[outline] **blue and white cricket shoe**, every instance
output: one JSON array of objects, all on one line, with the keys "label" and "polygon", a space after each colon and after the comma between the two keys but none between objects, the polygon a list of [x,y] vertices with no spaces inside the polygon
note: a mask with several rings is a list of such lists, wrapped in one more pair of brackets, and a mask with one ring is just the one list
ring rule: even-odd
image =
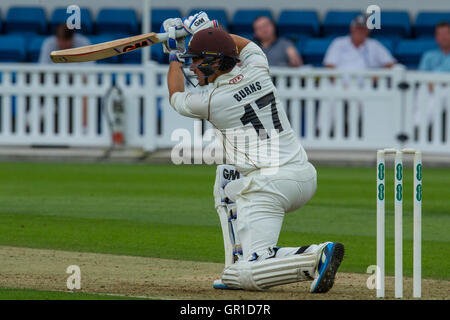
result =
[{"label": "blue and white cricket shoe", "polygon": [[344,255],[344,245],[338,242],[328,242],[322,250],[320,256],[319,262],[313,283],[311,284],[310,293],[325,293],[329,291],[332,287],[334,283],[336,273],[343,259]]},{"label": "blue and white cricket shoe", "polygon": [[236,288],[228,286],[221,281],[223,280],[214,280],[213,284],[213,288],[215,289],[224,290],[243,290],[239,288]]}]

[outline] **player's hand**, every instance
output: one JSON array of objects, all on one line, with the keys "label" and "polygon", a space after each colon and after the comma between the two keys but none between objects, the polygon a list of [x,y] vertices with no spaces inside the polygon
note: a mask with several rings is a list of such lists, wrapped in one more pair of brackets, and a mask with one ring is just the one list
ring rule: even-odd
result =
[{"label": "player's hand", "polygon": [[165,20],[162,25],[160,31],[164,32],[169,34],[169,39],[163,43],[163,49],[164,53],[170,54],[173,50],[180,53],[185,53],[185,36],[176,38],[176,34],[180,34],[177,31],[185,29],[182,20],[179,18],[171,18]]},{"label": "player's hand", "polygon": [[201,11],[200,12],[186,18],[183,18],[183,22],[185,30],[191,34],[194,34],[199,31],[205,29],[213,27],[218,27],[219,25],[217,20],[210,20],[205,12]]},{"label": "player's hand", "polygon": [[181,58],[181,54],[182,56],[184,53],[177,50],[171,50],[169,54],[169,63],[173,61],[176,61],[185,64],[185,58]]}]

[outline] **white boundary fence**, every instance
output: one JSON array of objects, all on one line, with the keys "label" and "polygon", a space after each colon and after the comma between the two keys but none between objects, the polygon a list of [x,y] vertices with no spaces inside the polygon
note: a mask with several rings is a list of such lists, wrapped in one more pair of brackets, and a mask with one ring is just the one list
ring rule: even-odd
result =
[{"label": "white boundary fence", "polygon": [[[106,120],[102,113],[102,100],[114,81],[124,94],[126,111],[126,125],[125,138],[127,146],[140,147],[148,151],[175,146],[179,141],[172,141],[171,136],[175,129],[184,128],[192,134],[192,139],[202,139],[202,133],[212,126],[208,123],[179,116],[169,105],[166,81],[167,66],[150,63],[145,66],[45,66],[22,64],[0,64],[0,146],[84,146],[107,147],[111,144],[111,134]],[[450,74],[411,72],[398,67],[389,70],[359,71],[347,72],[316,68],[289,69],[273,67],[272,74],[292,126],[305,148],[328,150],[367,150],[387,147],[419,149],[427,153],[450,154],[450,126],[449,122],[450,90]]]}]

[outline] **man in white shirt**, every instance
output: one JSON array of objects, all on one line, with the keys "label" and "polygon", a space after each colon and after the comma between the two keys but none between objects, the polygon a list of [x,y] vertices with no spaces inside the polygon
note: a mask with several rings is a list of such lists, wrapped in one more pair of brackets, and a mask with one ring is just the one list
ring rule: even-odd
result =
[{"label": "man in white shirt", "polygon": [[369,38],[370,31],[367,27],[366,22],[366,16],[360,14],[352,22],[350,28],[350,35],[336,38],[329,47],[324,58],[323,65],[330,68],[351,69],[355,70],[379,68],[389,68],[393,66],[396,61],[385,47],[377,40]]},{"label": "man in white shirt", "polygon": [[[282,284],[313,279],[310,292],[315,293],[327,292],[333,286],[335,275],[344,255],[344,248],[341,243],[329,242],[288,248],[276,246],[285,213],[299,209],[314,195],[317,183],[316,170],[308,161],[306,153],[293,132],[270,76],[267,58],[258,46],[245,38],[229,34],[215,25],[203,11],[186,19],[168,19],[163,24],[164,30],[175,35],[175,29],[183,28],[193,35],[186,54],[183,41],[170,40],[163,46],[170,55],[170,64],[167,78],[171,106],[182,115],[207,120],[216,128],[225,150],[227,159],[240,173],[239,179],[228,179],[223,183],[220,166],[217,171],[214,193],[216,208],[225,206],[230,218],[235,220],[236,229],[232,232],[240,241],[242,252],[234,263],[225,266],[221,279],[214,283],[215,289],[233,289],[262,290]],[[190,69],[197,77],[199,85],[204,89],[198,92],[185,91],[182,67],[186,58],[192,58]]]},{"label": "man in white shirt", "polygon": [[[379,41],[369,38],[370,30],[366,27],[367,16],[362,14],[357,16],[351,23],[350,28],[350,35],[336,38],[333,41],[328,48],[323,61],[324,67],[350,70],[362,70],[380,68],[390,68],[397,62],[390,53]],[[334,137],[335,131],[335,101],[331,101],[327,103],[327,112],[329,115],[329,135]],[[358,100],[358,136],[362,136],[362,101]],[[344,74],[342,81],[344,91],[347,88],[350,77]],[[316,120],[315,126],[317,131],[326,124],[319,124],[320,120]],[[364,81],[362,77],[359,77],[359,85],[362,89]],[[344,100],[344,108],[347,109],[348,100]],[[321,113],[320,108],[317,112]],[[320,118],[319,114],[316,119]],[[348,126],[347,122],[344,126]]]}]

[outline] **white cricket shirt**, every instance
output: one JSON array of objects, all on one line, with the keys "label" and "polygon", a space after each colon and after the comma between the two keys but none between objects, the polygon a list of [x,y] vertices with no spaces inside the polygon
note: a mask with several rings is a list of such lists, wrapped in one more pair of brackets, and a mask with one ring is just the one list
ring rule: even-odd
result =
[{"label": "white cricket shirt", "polygon": [[227,163],[235,165],[239,171],[245,175],[257,169],[264,168],[274,168],[288,164],[304,164],[307,160],[307,156],[296,135],[291,127],[269,73],[269,68],[266,56],[263,52],[255,43],[251,42],[242,49],[239,56],[241,66],[235,66],[230,73],[221,75],[214,81],[213,85],[199,92],[178,92],[173,94],[170,103],[175,110],[184,116],[208,120],[221,133],[217,135],[223,144],[227,159]]}]

